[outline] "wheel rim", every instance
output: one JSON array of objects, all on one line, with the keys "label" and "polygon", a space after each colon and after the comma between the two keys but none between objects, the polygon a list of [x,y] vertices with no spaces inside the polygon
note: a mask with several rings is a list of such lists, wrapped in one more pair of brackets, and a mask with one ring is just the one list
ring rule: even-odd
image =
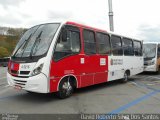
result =
[{"label": "wheel rim", "polygon": [[69,81],[68,81],[64,82],[64,84],[62,86],[62,90],[65,95],[66,93],[66,96],[69,96],[72,92],[72,86]]}]

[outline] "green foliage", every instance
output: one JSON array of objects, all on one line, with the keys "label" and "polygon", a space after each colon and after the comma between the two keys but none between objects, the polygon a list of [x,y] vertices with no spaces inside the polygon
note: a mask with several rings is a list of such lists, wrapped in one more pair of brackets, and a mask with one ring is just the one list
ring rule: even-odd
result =
[{"label": "green foliage", "polygon": [[[17,36],[8,36],[0,35],[0,47],[3,48],[7,49],[8,55],[7,53],[8,56],[7,57],[11,55],[19,39],[19,37]],[[0,55],[1,53],[2,57],[5,52],[1,51],[4,49],[0,50]]]},{"label": "green foliage", "polygon": [[7,34],[10,35],[15,36],[19,36],[23,34],[27,29],[21,28],[8,28]]},{"label": "green foliage", "polygon": [[[2,30],[7,31],[7,35],[1,34],[0,37],[0,58],[3,57],[7,57],[11,55],[15,47],[21,36],[27,29],[21,28],[5,28],[5,29],[1,27],[0,26],[0,30]],[[8,30],[5,30],[6,29]]]},{"label": "green foliage", "polygon": [[0,47],[0,58],[7,57],[9,56],[9,53],[7,49],[3,47]]}]

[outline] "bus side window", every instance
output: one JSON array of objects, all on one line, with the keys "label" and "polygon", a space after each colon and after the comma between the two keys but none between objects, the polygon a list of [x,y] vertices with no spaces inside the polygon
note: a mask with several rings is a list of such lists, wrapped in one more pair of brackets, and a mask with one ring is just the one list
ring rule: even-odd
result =
[{"label": "bus side window", "polygon": [[[79,53],[80,51],[80,33],[77,31],[73,31],[69,29],[67,30],[62,30],[62,31],[58,38],[55,49],[53,57],[55,61],[57,61],[67,56],[73,55]],[[65,31],[64,33],[62,32]],[[68,38],[63,38],[66,37]],[[66,35],[63,35],[64,34]]]},{"label": "bus side window", "polygon": [[113,55],[119,56],[123,55],[123,51],[122,46],[121,37],[113,35],[112,34],[111,39],[112,51]]},{"label": "bus side window", "polygon": [[106,54],[110,54],[110,36],[106,34],[102,33],[98,33],[100,32],[96,33],[97,40],[98,44],[98,53],[102,55]]},{"label": "bus side window", "polygon": [[86,28],[83,32],[84,44],[84,48],[85,54],[89,55],[96,54],[96,44],[94,32],[90,30],[86,30]]},{"label": "bus side window", "polygon": [[134,54],[133,41],[132,40],[127,38],[123,38],[123,43],[124,55],[127,56],[133,56]]},{"label": "bus side window", "polygon": [[132,42],[134,43],[134,52],[135,56],[142,56],[142,47],[141,42],[137,41]]}]

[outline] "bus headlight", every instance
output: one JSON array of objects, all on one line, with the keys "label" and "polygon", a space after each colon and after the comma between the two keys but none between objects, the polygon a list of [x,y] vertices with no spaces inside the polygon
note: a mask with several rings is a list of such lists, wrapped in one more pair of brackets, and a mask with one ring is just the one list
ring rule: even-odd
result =
[{"label": "bus headlight", "polygon": [[33,70],[32,75],[33,76],[40,74],[42,70],[43,66],[43,64],[40,64],[38,67]]}]

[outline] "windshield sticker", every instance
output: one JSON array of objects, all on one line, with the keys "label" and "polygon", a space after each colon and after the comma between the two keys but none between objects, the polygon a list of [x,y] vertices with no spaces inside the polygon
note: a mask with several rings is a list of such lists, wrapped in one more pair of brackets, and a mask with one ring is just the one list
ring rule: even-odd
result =
[{"label": "windshield sticker", "polygon": [[85,60],[84,62],[84,58],[81,58],[80,60],[81,64],[84,64]]},{"label": "windshield sticker", "polygon": [[102,66],[106,65],[106,58],[100,58],[100,66]]}]

